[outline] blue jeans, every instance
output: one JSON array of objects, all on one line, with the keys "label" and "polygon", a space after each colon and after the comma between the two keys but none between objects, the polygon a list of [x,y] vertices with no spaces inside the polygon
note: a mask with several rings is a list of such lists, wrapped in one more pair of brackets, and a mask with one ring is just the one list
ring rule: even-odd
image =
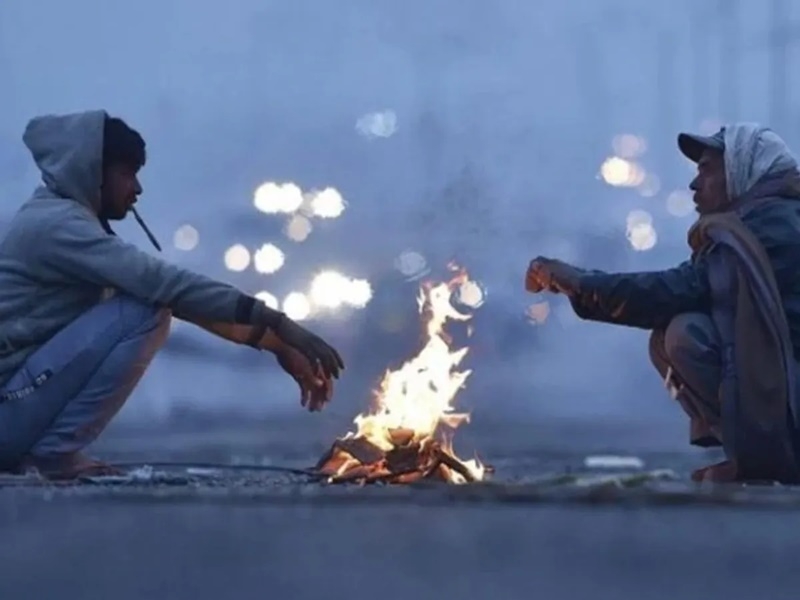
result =
[{"label": "blue jeans", "polygon": [[710,317],[699,313],[685,313],[675,317],[664,330],[657,330],[652,333],[649,347],[651,361],[664,379],[670,374],[670,383],[677,391],[676,399],[690,418],[690,443],[703,447],[721,446],[721,407],[719,397],[719,390],[721,382],[721,343],[719,334]]},{"label": "blue jeans", "polygon": [[30,356],[24,365],[0,390],[0,396],[6,395],[6,399],[0,403],[0,466],[13,467],[25,456],[53,459],[76,452],[93,442],[122,407],[167,337],[171,316],[168,310],[156,308],[124,295],[119,295],[96,305],[69,324]]}]

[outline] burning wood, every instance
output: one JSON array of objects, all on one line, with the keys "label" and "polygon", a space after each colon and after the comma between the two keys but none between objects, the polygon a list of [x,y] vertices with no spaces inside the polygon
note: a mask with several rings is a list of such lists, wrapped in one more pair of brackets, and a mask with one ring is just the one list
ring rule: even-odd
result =
[{"label": "burning wood", "polygon": [[463,461],[456,456],[446,434],[470,419],[468,414],[454,412],[453,400],[471,372],[456,370],[469,349],[450,350],[450,340],[442,330],[448,320],[466,321],[472,317],[456,310],[451,301],[454,291],[469,282],[466,271],[461,271],[449,282],[436,285],[423,285],[419,298],[419,307],[426,320],[426,341],[420,353],[397,370],[387,372],[376,395],[373,410],[354,419],[357,430],[336,441],[318,463],[317,470],[332,483],[356,482],[361,483],[410,483],[420,480],[437,480],[453,483],[466,483],[482,480],[488,469],[476,459]]},{"label": "burning wood", "polygon": [[328,481],[332,483],[356,482],[361,483],[409,483],[423,479],[457,483],[474,482],[482,479],[483,469],[475,468],[474,461],[464,462],[457,458],[447,446],[430,438],[422,443],[409,441],[408,443],[396,446],[386,452],[363,437],[353,437],[337,440],[331,449],[318,463],[317,470],[322,474],[328,476]]}]

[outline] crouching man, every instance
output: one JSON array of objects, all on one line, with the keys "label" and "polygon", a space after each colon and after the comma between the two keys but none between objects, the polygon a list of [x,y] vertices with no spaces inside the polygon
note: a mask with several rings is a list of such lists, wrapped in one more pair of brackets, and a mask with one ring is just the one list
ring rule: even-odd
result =
[{"label": "crouching man", "polygon": [[80,451],[97,437],[124,404],[166,338],[172,316],[187,320],[225,339],[275,353],[279,363],[300,385],[302,405],[317,411],[331,398],[333,380],[345,365],[334,348],[287,317],[233,287],[167,263],[119,239],[108,224],[132,212],[142,189],[136,175],[145,163],[145,143],[141,136],[121,120],[109,117],[103,110],[76,114],[38,117],[29,122],[23,138],[42,174],[42,184],[17,212],[0,244],[0,469],[11,470],[34,468],[49,478],[70,478],[114,472],[109,466],[87,457]]},{"label": "crouching man", "polygon": [[650,358],[691,420],[690,443],[701,447],[722,446],[728,460],[693,472],[695,481],[775,480],[790,484],[800,481],[798,454],[800,411],[797,361],[800,356],[800,175],[797,163],[782,139],[771,131],[753,124],[728,125],[712,137],[682,134],[677,138],[681,152],[697,164],[697,175],[691,184],[699,218],[687,235],[693,257],[675,268],[653,272],[614,274],[583,270],[543,256],[531,261],[525,283],[530,292],[549,290],[567,295],[578,317],[651,330]]}]

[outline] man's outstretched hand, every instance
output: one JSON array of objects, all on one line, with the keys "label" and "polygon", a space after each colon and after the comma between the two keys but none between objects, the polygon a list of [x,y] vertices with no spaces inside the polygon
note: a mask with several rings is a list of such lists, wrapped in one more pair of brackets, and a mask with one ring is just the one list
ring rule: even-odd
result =
[{"label": "man's outstretched hand", "polygon": [[289,318],[284,316],[274,331],[275,335],[285,344],[301,353],[308,361],[314,372],[319,372],[325,379],[338,378],[342,369],[344,369],[344,363],[338,352],[321,338],[307,330]]},{"label": "man's outstretched hand", "polygon": [[533,293],[548,291],[570,295],[578,292],[580,274],[580,270],[564,262],[540,256],[531,261],[526,274],[525,283],[526,290]]},{"label": "man's outstretched hand", "polygon": [[307,358],[296,349],[286,346],[275,353],[280,366],[299,384],[301,395],[301,405],[309,411],[314,412],[322,410],[330,400],[333,394],[333,380],[329,377],[325,377],[320,370],[315,370]]}]

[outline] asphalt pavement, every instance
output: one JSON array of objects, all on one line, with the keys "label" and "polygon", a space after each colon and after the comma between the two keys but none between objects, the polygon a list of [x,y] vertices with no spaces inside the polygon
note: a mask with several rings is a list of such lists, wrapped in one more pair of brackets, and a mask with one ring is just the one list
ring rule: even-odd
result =
[{"label": "asphalt pavement", "polygon": [[[680,598],[773,599],[796,598],[800,493],[782,488],[699,488],[688,483],[687,473],[713,457],[627,424],[569,423],[541,425],[498,421],[467,431],[458,439],[464,447],[472,446],[498,469],[492,483],[475,487],[365,488],[326,486],[297,475],[257,471],[168,468],[139,471],[139,480],[123,484],[89,483],[75,487],[55,487],[17,482],[0,488],[0,598],[168,599],[262,598],[527,598],[561,599]],[[107,458],[125,462],[186,461],[307,467],[341,427],[341,423],[285,418],[262,423],[120,429],[108,433],[95,450]],[[607,470],[586,469],[585,457],[602,453],[641,460],[639,467]],[[565,446],[566,435],[582,441]]]}]

